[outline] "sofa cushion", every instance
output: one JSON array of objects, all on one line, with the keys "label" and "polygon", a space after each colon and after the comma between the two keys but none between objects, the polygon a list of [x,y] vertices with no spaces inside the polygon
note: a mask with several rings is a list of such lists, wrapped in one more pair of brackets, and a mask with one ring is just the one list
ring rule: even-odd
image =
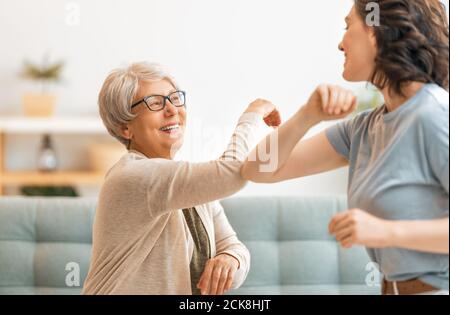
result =
[{"label": "sofa cushion", "polygon": [[[330,218],[336,213],[346,208],[345,197],[256,197],[232,198],[222,201],[226,214],[239,237],[251,251],[251,268],[247,279],[242,287],[230,294],[379,294],[379,288],[365,285],[366,267],[369,260],[364,249],[359,247],[344,251],[329,235],[327,229]],[[91,252],[92,227],[96,202],[95,198],[40,198],[2,197],[0,201],[0,294],[79,294],[88,271]],[[79,267],[80,279],[79,283],[67,280],[73,270],[73,263]]]},{"label": "sofa cushion", "polygon": [[268,292],[282,294],[378,294],[381,288],[367,286],[365,282],[368,272],[366,268],[370,260],[364,248],[360,247],[355,247],[349,250],[342,249],[328,233],[328,224],[333,215],[346,209],[346,196],[332,197],[321,196],[319,197],[277,197],[260,198],[250,197],[234,198],[222,201],[230,222],[235,229],[241,241],[245,243],[251,253],[251,268],[247,279],[242,288],[238,289],[234,294],[264,294]]},{"label": "sofa cushion", "polygon": [[[92,198],[38,198],[4,197],[0,199],[0,294],[80,294],[82,283],[88,272],[91,251],[92,225],[96,200]],[[65,270],[74,261],[79,267],[80,279],[79,284],[71,282],[67,286],[66,279],[72,269]]]}]

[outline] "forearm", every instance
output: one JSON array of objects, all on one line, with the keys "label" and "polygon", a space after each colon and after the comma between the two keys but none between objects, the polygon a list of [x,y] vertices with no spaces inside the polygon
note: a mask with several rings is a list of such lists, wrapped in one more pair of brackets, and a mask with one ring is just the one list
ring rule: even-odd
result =
[{"label": "forearm", "polygon": [[230,224],[220,203],[218,201],[210,204],[213,213],[215,238],[216,242],[216,255],[227,254],[235,258],[238,262],[238,267],[232,284],[232,288],[237,288],[243,283],[249,271],[250,265],[250,253],[246,246],[239,240],[235,232]]},{"label": "forearm", "polygon": [[[242,167],[241,174],[243,178],[257,182],[270,182],[273,176],[286,162],[297,144],[301,140],[311,127],[315,125],[315,121],[309,120],[305,110],[300,109],[293,117],[280,127],[262,140],[252,152]],[[269,163],[276,163],[269,168],[265,167]]]},{"label": "forearm", "polygon": [[143,165],[148,164],[148,170],[142,167],[136,168],[135,172],[138,178],[143,177],[147,185],[146,192],[149,197],[149,206],[155,215],[207,203],[228,197],[236,193],[244,187],[247,182],[241,177],[240,169],[252,146],[252,141],[255,131],[262,120],[262,115],[255,113],[245,113],[240,118],[230,142],[221,158],[210,162],[196,163],[158,159],[149,160]]},{"label": "forearm", "polygon": [[263,118],[262,114],[254,112],[245,112],[239,119],[238,123],[226,149],[219,160],[234,161],[239,161],[243,162],[247,157],[251,149],[254,145],[255,139],[255,133],[260,123],[262,122]]},{"label": "forearm", "polygon": [[389,221],[391,233],[389,244],[389,247],[397,247],[426,252],[442,254],[449,254],[449,218],[442,219],[425,221]]},{"label": "forearm", "polygon": [[232,289],[236,289],[240,287],[244,282],[248,274],[250,266],[250,255],[247,248],[241,243],[241,248],[235,248],[229,249],[216,254],[218,255],[222,255],[224,254],[233,257],[238,264],[238,268],[234,276],[231,287]]}]

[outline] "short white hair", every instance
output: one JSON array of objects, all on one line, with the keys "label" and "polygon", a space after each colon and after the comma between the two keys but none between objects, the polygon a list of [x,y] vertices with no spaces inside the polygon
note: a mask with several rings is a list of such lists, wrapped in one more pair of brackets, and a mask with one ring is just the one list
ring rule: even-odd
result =
[{"label": "short white hair", "polygon": [[131,111],[131,107],[140,87],[140,82],[153,82],[167,79],[177,90],[178,87],[173,77],[169,75],[161,65],[154,63],[141,62],[134,63],[126,67],[113,70],[106,78],[99,94],[98,103],[100,116],[105,126],[109,133],[123,144],[128,147],[129,139],[124,138],[121,134],[122,126],[135,118]]}]

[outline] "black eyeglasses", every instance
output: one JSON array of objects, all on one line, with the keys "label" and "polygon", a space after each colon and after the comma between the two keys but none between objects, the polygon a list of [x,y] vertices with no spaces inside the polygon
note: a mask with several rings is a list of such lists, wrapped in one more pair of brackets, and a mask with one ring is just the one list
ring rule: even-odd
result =
[{"label": "black eyeglasses", "polygon": [[159,95],[154,95],[148,96],[137,102],[131,106],[131,110],[132,109],[142,103],[145,103],[147,107],[150,111],[160,111],[164,109],[166,105],[167,99],[173,105],[177,107],[181,107],[185,106],[186,102],[186,93],[183,91],[175,91],[167,96]]}]

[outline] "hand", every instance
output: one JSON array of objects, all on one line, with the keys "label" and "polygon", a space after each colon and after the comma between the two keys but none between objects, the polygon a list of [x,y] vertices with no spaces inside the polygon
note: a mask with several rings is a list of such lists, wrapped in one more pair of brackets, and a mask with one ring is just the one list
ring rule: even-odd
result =
[{"label": "hand", "polygon": [[264,121],[268,127],[277,127],[281,125],[281,117],[279,112],[275,106],[270,102],[262,99],[258,99],[256,100],[250,104],[246,111],[246,113],[252,112],[255,113],[259,113],[263,115]]},{"label": "hand", "polygon": [[239,261],[231,255],[225,254],[220,254],[215,257],[207,261],[204,271],[197,285],[200,290],[202,295],[221,295],[230,290],[234,277],[236,272],[239,267]]},{"label": "hand", "polygon": [[332,219],[329,225],[329,233],[335,236],[337,241],[345,248],[350,248],[355,245],[360,245],[372,248],[382,248],[389,247],[393,239],[392,232],[392,222],[380,219],[360,209],[352,209],[345,212],[335,215]]},{"label": "hand", "polygon": [[357,98],[352,92],[336,86],[330,85],[320,85],[313,93],[310,97],[306,105],[301,109],[307,112],[305,112],[308,118],[315,124],[316,124],[322,121],[339,119],[345,117],[355,110],[357,105]]}]

